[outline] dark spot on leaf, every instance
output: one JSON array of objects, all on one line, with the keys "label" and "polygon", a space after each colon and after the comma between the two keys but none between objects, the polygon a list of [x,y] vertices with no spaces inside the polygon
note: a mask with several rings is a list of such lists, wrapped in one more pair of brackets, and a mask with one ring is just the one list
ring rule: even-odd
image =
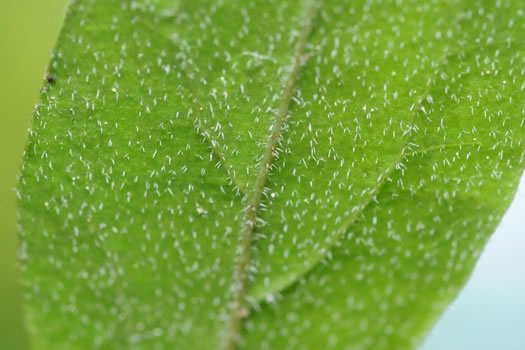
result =
[{"label": "dark spot on leaf", "polygon": [[47,74],[46,77],[46,81],[51,84],[56,82],[56,78],[55,76],[51,74]]}]

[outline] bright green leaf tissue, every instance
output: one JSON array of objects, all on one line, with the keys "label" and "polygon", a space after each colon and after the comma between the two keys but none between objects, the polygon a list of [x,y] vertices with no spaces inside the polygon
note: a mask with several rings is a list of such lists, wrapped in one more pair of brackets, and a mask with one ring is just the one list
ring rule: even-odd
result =
[{"label": "bright green leaf tissue", "polygon": [[74,0],[49,67],[50,79],[46,82],[32,122],[18,188],[22,266],[28,324],[35,350],[106,349],[266,349],[415,349],[430,326],[463,286],[484,246],[511,201],[525,165],[525,87],[524,4],[510,0],[228,0],[156,0],[124,1]]}]

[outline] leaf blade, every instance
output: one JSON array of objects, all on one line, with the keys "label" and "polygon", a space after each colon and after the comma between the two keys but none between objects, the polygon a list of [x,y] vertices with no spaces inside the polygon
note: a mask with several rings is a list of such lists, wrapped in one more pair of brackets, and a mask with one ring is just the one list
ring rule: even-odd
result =
[{"label": "leaf blade", "polygon": [[[396,171],[375,202],[365,209],[364,215],[350,230],[349,237],[334,249],[332,258],[309,273],[302,282],[284,291],[274,305],[268,304],[252,315],[246,326],[246,350],[257,343],[262,349],[292,344],[294,348],[316,348],[397,349],[416,348],[431,325],[466,282],[486,242],[496,227],[513,198],[525,165],[523,118],[511,118],[519,113],[519,107],[512,102],[522,97],[521,82],[516,80],[500,103],[491,92],[504,81],[509,81],[517,62],[523,63],[521,44],[516,43],[503,49],[499,46],[489,46],[452,57],[458,63],[444,66],[447,79],[454,75],[458,80],[449,86],[450,81],[440,77],[433,87],[433,105],[423,115],[420,131],[415,138],[424,149],[406,155],[403,161],[405,165]],[[483,90],[472,105],[488,113],[471,113],[477,117],[465,117],[470,106],[449,100],[455,96],[465,98]],[[465,143],[438,145],[443,134],[432,131],[444,121],[448,135],[460,136]],[[475,66],[470,64],[480,52],[486,63]],[[470,134],[464,132],[483,124],[487,124]],[[438,94],[446,87],[450,88],[451,94]],[[486,74],[488,68],[504,76]],[[468,74],[463,70],[466,66],[472,67]],[[501,138],[496,137],[496,133],[507,135]]]},{"label": "leaf blade", "polygon": [[[222,3],[209,7],[207,2],[102,2],[78,0],[68,20],[52,68],[59,81],[44,91],[26,153],[21,184],[21,207],[26,297],[37,348],[86,348],[94,338],[98,348],[154,348],[176,343],[180,348],[218,348],[223,338],[238,282],[234,280],[235,262],[246,204],[260,161],[258,153],[267,137],[277,103],[286,84],[282,80],[302,22],[297,8],[305,5],[303,1],[237,3]],[[282,308],[294,310],[287,297],[307,293],[312,284],[322,284],[316,274],[322,258],[330,260],[349,224],[358,231],[363,219],[353,224],[359,216],[371,221],[368,208],[392,186],[388,178],[404,171],[399,159],[415,159],[415,145],[424,145],[428,153],[447,152],[457,144],[452,137],[434,140],[430,125],[440,132],[440,125],[419,124],[437,97],[426,90],[434,87],[437,61],[460,48],[458,63],[462,69],[478,59],[464,60],[469,40],[484,32],[484,47],[490,48],[516,35],[511,23],[519,8],[505,9],[509,24],[502,21],[486,28],[481,20],[471,21],[468,14],[474,3],[445,2],[440,6],[402,4],[395,2],[351,4],[325,1],[307,49],[308,53],[290,109],[290,118],[264,191],[256,235],[248,295],[255,302],[283,293]],[[266,305],[247,322],[247,341],[287,343],[278,337],[258,337],[252,320],[261,320],[259,325],[289,324]],[[52,309],[64,316],[74,332],[64,337],[60,320],[42,328]],[[507,145],[509,129],[492,130],[489,122],[478,126],[484,138],[502,134]],[[274,44],[276,54],[264,55],[256,50],[265,31],[269,34],[268,47]],[[452,132],[456,138],[468,135],[469,119]],[[452,27],[452,40],[427,40],[433,35],[449,33]],[[463,99],[457,118],[468,115],[468,97]],[[487,23],[494,23],[490,15],[502,10],[482,2],[488,10]],[[479,144],[468,136],[459,143],[461,147]],[[417,336],[416,332],[398,341],[406,345]],[[522,150],[522,138],[517,133],[515,150]],[[73,258],[68,271],[64,271],[64,258]],[[304,341],[327,341],[322,337],[312,340],[308,334],[301,337]],[[516,161],[520,154],[511,152],[508,161]],[[222,87],[224,100],[215,98]],[[356,23],[347,29],[348,16]],[[514,168],[522,167],[523,153]],[[337,253],[335,259],[346,259],[347,255]],[[492,64],[500,63],[493,51]],[[252,127],[257,118],[263,127]],[[509,130],[523,130],[517,123]],[[460,15],[446,16],[453,9]],[[338,273],[327,270],[326,278]],[[515,86],[517,75],[509,74]],[[498,91],[496,83],[487,91]],[[385,69],[397,74],[383,75]],[[255,99],[259,108],[250,108]],[[522,112],[514,105],[513,114]],[[510,188],[517,175],[513,173]]]}]

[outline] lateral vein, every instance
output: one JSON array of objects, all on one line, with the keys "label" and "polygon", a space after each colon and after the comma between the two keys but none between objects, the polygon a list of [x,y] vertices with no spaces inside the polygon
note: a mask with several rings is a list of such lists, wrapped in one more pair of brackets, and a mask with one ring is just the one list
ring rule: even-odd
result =
[{"label": "lateral vein", "polygon": [[[418,100],[413,110],[410,114],[408,125],[404,135],[404,142],[400,152],[396,158],[381,176],[381,180],[377,184],[369,193],[365,202],[361,207],[361,209],[355,212],[341,227],[334,236],[330,237],[327,242],[327,247],[329,251],[335,249],[335,244],[343,239],[345,233],[349,230],[350,226],[356,223],[360,215],[374,202],[374,198],[382,191],[388,180],[393,173],[402,162],[409,156],[414,155],[415,151],[410,150],[410,143],[415,125],[415,118],[424,100],[428,95],[432,86],[429,82],[422,94],[418,96]],[[294,278],[280,285],[273,291],[269,294],[282,293],[296,285],[301,278],[303,278],[313,271],[322,261],[326,255],[316,256],[307,262],[308,268],[303,271]],[[448,49],[443,54],[438,60],[433,72],[429,78],[432,79],[437,76],[437,69],[443,65],[449,55]],[[253,296],[255,302],[263,301],[266,294],[260,294]]]},{"label": "lateral vein", "polygon": [[[220,148],[220,143],[214,138],[210,128],[203,123],[200,111],[203,110],[196,92],[197,91],[190,73],[186,64],[186,58],[184,58],[185,64],[181,65],[181,71],[186,79],[191,99],[192,110],[195,114],[194,124],[197,134],[204,138],[209,144],[213,153],[218,158],[222,168],[224,168],[231,181],[231,183],[239,193],[245,197],[248,193],[246,187],[240,182],[238,180],[233,166],[227,159]],[[160,32],[149,22],[139,20],[144,26],[144,27],[153,32],[157,36],[165,40],[171,45],[187,55],[189,54],[184,46],[180,44],[173,39],[166,36],[161,32]]]}]

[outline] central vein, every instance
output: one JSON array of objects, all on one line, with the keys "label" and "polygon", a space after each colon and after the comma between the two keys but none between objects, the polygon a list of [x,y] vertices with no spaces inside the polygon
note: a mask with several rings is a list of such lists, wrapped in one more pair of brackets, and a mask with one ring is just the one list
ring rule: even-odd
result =
[{"label": "central vein", "polygon": [[248,315],[248,306],[246,301],[248,273],[251,263],[251,247],[255,231],[258,210],[264,189],[265,182],[272,165],[273,158],[278,154],[277,148],[289,113],[290,104],[302,64],[306,43],[313,29],[315,19],[319,11],[321,0],[308,0],[302,27],[292,60],[292,65],[286,80],[280,103],[262,159],[258,169],[256,180],[253,189],[248,195],[244,221],[241,234],[241,243],[239,247],[233,302],[224,340],[219,350],[234,350],[239,342],[243,318]]}]

